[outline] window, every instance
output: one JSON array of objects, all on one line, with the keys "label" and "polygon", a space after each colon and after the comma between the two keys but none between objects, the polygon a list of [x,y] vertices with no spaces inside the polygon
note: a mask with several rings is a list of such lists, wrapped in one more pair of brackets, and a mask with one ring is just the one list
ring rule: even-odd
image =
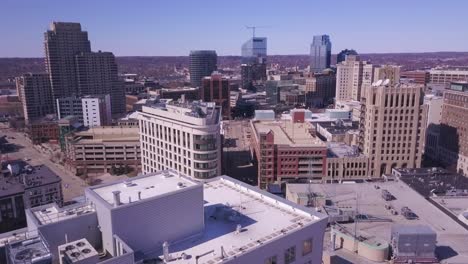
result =
[{"label": "window", "polygon": [[284,263],[287,264],[293,263],[295,260],[295,246],[294,246],[285,250],[284,257]]},{"label": "window", "polygon": [[266,259],[264,263],[267,264],[278,264],[277,258],[276,254],[275,256],[272,256]]}]

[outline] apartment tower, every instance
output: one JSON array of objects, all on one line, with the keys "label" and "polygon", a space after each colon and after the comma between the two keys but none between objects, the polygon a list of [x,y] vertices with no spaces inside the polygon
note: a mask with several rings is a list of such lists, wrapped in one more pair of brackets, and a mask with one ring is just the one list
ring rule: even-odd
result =
[{"label": "apartment tower", "polygon": [[40,73],[36,74],[28,73],[16,78],[16,84],[19,97],[22,102],[23,109],[25,120],[27,124],[48,114],[53,114],[54,112],[52,95],[51,91],[49,75],[45,73]]},{"label": "apartment tower", "polygon": [[369,176],[373,178],[378,178],[385,174],[389,174],[393,168],[417,168],[421,166],[422,153],[424,144],[427,118],[427,106],[423,101],[423,92],[424,86],[415,84],[414,83],[390,85],[388,81],[379,80],[366,90],[361,101],[362,107],[360,120],[359,147],[362,152],[370,158]]},{"label": "apartment tower", "polygon": [[76,67],[75,56],[80,53],[87,52],[91,52],[91,47],[87,32],[81,30],[81,25],[78,23],[53,22],[50,26],[50,30],[46,31],[44,35],[45,59],[46,70],[50,75],[50,80],[54,102],[56,98],[66,97],[75,94],[79,94],[78,84],[76,74]]}]

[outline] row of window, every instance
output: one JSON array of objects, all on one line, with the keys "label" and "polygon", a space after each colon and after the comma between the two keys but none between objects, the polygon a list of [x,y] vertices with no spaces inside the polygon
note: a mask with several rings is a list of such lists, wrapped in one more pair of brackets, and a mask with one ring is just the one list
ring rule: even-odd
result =
[{"label": "row of window", "polygon": [[[285,264],[290,264],[295,262],[296,260],[296,246],[292,246],[292,247],[286,249],[283,256]],[[302,256],[305,256],[311,253],[313,249],[313,242],[312,238],[304,241],[303,240],[302,251]],[[278,264],[278,255],[274,255],[267,258],[265,260],[264,264]],[[310,261],[305,263],[306,264],[312,263]]]}]

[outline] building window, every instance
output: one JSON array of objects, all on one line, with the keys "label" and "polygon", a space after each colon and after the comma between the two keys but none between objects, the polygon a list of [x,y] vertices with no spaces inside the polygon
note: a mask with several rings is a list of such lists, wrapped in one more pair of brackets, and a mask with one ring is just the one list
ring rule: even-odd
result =
[{"label": "building window", "polygon": [[285,250],[284,259],[284,263],[287,264],[293,263],[295,260],[295,246],[294,246]]},{"label": "building window", "polygon": [[312,252],[313,245],[312,238],[309,239],[304,241],[303,242],[303,246],[302,255],[305,256]]},{"label": "building window", "polygon": [[267,264],[278,264],[277,258],[276,254],[275,256],[272,256],[266,259],[264,263]]}]

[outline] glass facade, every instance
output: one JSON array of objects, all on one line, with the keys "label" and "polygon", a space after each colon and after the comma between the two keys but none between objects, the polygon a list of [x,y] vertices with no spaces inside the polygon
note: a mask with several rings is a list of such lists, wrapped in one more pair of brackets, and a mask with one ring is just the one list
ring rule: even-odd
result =
[{"label": "glass facade", "polygon": [[332,44],[328,35],[317,35],[319,36],[314,36],[313,41],[311,45],[311,49],[310,58],[311,56],[310,71],[313,72],[320,72],[330,67],[331,59],[331,48]]}]

